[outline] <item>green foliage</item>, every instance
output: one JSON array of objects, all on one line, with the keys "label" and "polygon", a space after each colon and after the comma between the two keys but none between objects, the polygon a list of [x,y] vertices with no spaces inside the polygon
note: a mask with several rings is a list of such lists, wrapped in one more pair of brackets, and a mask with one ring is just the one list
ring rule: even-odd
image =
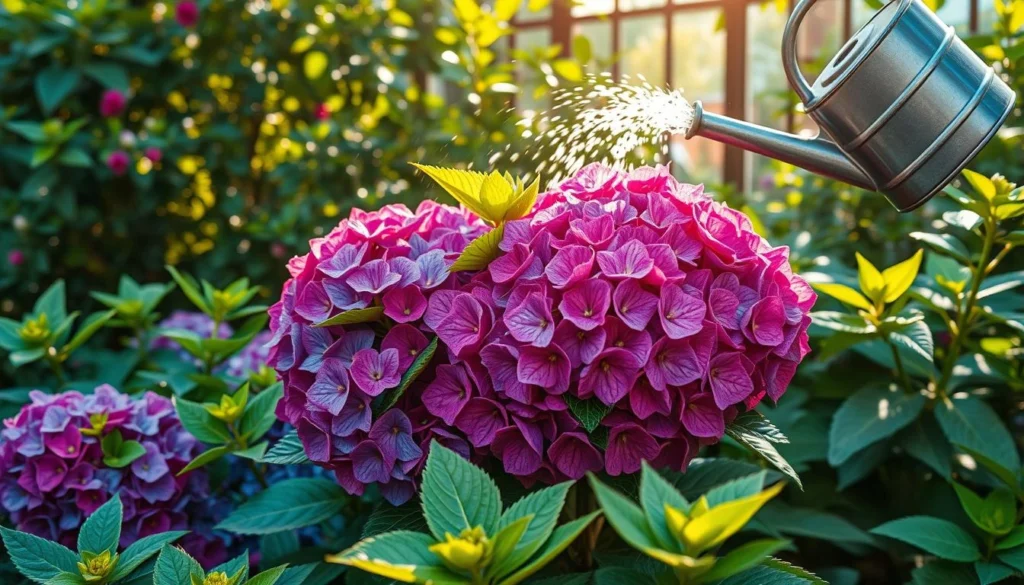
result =
[{"label": "green foliage", "polygon": [[502,511],[501,494],[488,475],[452,451],[435,442],[431,446],[423,477],[422,500],[423,514],[430,534],[406,530],[374,533],[347,550],[327,557],[328,561],[345,565],[393,580],[412,583],[455,583],[517,585],[540,570],[569,546],[599,515],[599,511],[588,513],[556,527],[570,484],[561,484],[535,491]]}]

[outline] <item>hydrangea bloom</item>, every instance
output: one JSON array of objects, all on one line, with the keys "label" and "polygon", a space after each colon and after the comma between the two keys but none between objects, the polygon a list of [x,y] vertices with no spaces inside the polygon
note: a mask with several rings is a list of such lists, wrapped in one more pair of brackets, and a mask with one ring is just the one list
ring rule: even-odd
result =
[{"label": "hydrangea bloom", "polygon": [[[284,285],[282,297],[271,309],[270,362],[284,382],[284,396],[277,408],[278,417],[294,425],[310,459],[333,470],[339,483],[350,493],[361,494],[368,483],[379,483],[384,497],[396,504],[408,500],[415,491],[415,478],[424,463],[424,451],[433,437],[468,455],[468,444],[427,414],[422,405],[422,388],[433,379],[434,370],[428,367],[393,408],[374,417],[373,404],[396,387],[419,353],[429,345],[427,326],[439,320],[427,307],[465,283],[468,277],[450,273],[449,268],[468,243],[487,230],[486,225],[466,211],[425,200],[414,212],[402,205],[392,205],[373,212],[355,211],[326,237],[311,241],[311,253],[293,259],[288,266],[292,278]],[[370,323],[327,327],[313,326],[342,312],[377,307],[392,325],[383,336]],[[437,361],[443,362],[443,351],[437,351]],[[440,366],[438,377],[446,371]]]},{"label": "hydrangea bloom", "polygon": [[[434,328],[452,358],[423,393],[424,408],[466,436],[479,456],[492,455],[502,460],[505,470],[528,482],[580,478],[586,471],[603,469],[612,475],[636,472],[644,459],[682,470],[703,443],[718,441],[727,423],[742,409],[752,408],[766,395],[776,401],[783,393],[808,349],[806,330],[815,295],[805,281],[790,271],[787,248],[774,248],[754,232],[747,217],[707,197],[700,186],[678,184],[663,167],[638,169],[628,175],[594,164],[540,197],[533,216],[506,224],[500,255],[464,289],[438,291],[428,301],[423,321]],[[605,414],[591,433],[580,424],[584,410]]]},{"label": "hydrangea bloom", "polygon": [[[0,438],[0,505],[18,529],[73,546],[83,520],[116,493],[120,493],[124,506],[121,546],[126,546],[143,536],[188,527],[187,507],[206,498],[208,489],[205,473],[200,471],[177,475],[201,450],[198,442],[181,425],[170,400],[152,393],[135,400],[104,384],[88,395],[73,391],[51,396],[37,391],[31,393],[31,403],[22,408],[17,416],[6,420]],[[105,465],[101,444],[102,437],[119,430],[124,440],[138,441],[145,448],[146,454],[121,469]]]}]

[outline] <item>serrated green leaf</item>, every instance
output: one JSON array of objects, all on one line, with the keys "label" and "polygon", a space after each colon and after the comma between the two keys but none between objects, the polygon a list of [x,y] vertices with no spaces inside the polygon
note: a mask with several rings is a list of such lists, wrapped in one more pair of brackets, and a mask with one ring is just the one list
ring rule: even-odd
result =
[{"label": "serrated green leaf", "polygon": [[274,484],[234,510],[217,528],[241,534],[265,534],[304,527],[323,521],[338,513],[348,500],[348,496],[340,486],[328,480],[317,478],[294,478]]},{"label": "serrated green leaf", "polygon": [[506,579],[500,582],[499,585],[517,585],[537,572],[550,562],[569,546],[590,523],[600,515],[602,511],[595,511],[556,528],[548,540],[527,565],[521,568]]},{"label": "serrated green leaf", "polygon": [[160,552],[154,567],[153,578],[153,585],[188,585],[192,582],[193,577],[197,577],[201,582],[205,576],[203,569],[197,561],[177,546],[165,545]]},{"label": "serrated green leaf", "polygon": [[428,547],[434,544],[434,540],[427,534],[409,531],[394,531],[367,538],[341,553],[326,556],[325,561],[349,566],[396,581],[411,583],[433,581],[439,585],[464,582],[464,578],[459,577],[447,570],[438,556],[429,551]]},{"label": "serrated green leaf", "polygon": [[222,422],[211,415],[204,406],[198,403],[175,397],[173,401],[182,425],[195,437],[202,442],[213,445],[230,443],[232,439],[231,434]]},{"label": "serrated green leaf", "polygon": [[793,479],[802,490],[802,485],[799,476],[793,468],[777,450],[772,442],[780,442],[773,432],[765,434],[755,425],[739,424],[735,421],[726,427],[726,433],[735,440],[748,447],[774,466],[785,475]]},{"label": "serrated green leaf", "polygon": [[450,272],[471,271],[477,271],[486,269],[492,261],[498,257],[501,252],[499,247],[503,238],[504,226],[501,225],[474,239],[462,252],[450,268]]},{"label": "serrated green leaf", "polygon": [[266,463],[282,465],[287,465],[307,463],[310,461],[305,453],[304,448],[295,430],[292,430],[278,441],[262,458],[262,462]]},{"label": "serrated green leaf", "polygon": [[242,417],[239,422],[238,431],[246,441],[250,443],[258,440],[266,434],[277,420],[274,411],[283,394],[283,384],[279,382],[264,389],[247,402]]},{"label": "serrated green leaf", "polygon": [[701,577],[705,582],[709,582],[730,577],[756,566],[776,552],[788,546],[791,541],[776,539],[761,539],[746,543],[734,549],[724,556],[718,559],[710,571]]},{"label": "serrated green leaf", "polygon": [[457,535],[467,528],[482,527],[487,534],[495,534],[502,508],[499,490],[490,477],[480,469],[438,442],[432,442],[423,474],[422,500],[425,517],[430,530],[437,540],[443,540],[446,533]]},{"label": "serrated green leaf", "polygon": [[645,461],[642,465],[640,489],[640,502],[648,528],[663,549],[675,553],[681,553],[682,549],[678,540],[669,530],[665,515],[665,506],[669,505],[681,511],[689,512],[691,504],[674,487]]},{"label": "serrated green leaf", "polygon": [[[512,504],[502,515],[498,523],[498,530],[503,529],[524,517],[533,517],[510,558],[508,570],[514,570],[539,550],[552,534],[572,483],[564,482],[531,493]],[[507,570],[497,574],[498,577],[506,576]]]},{"label": "serrated green leaf", "polygon": [[584,400],[575,397],[570,394],[565,395],[566,402],[574,418],[586,429],[587,433],[591,433],[596,429],[607,414],[612,410],[612,406],[606,405],[595,397]]},{"label": "serrated green leaf", "polygon": [[64,572],[77,573],[78,556],[67,548],[57,543],[29,534],[13,530],[0,526],[0,535],[7,550],[8,556],[21,574],[38,583],[43,583]]},{"label": "serrated green leaf", "polygon": [[79,553],[86,552],[98,554],[108,551],[112,554],[116,553],[120,537],[123,512],[123,506],[119,495],[116,494],[86,518],[82,525],[78,536],[77,543]]},{"label": "serrated green leaf", "polygon": [[144,563],[155,555],[165,546],[186,535],[188,531],[171,531],[143,537],[132,544],[121,553],[118,563],[110,578],[113,583],[126,578]]},{"label": "serrated green leaf", "polygon": [[885,523],[871,530],[871,533],[903,541],[944,559],[960,562],[973,562],[981,558],[981,554],[975,541],[970,535],[957,525],[945,520],[924,516],[911,516]]}]

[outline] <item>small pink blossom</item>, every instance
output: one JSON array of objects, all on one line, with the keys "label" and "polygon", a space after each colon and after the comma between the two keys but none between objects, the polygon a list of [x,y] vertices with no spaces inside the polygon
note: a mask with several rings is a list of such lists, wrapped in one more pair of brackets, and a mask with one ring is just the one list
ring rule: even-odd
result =
[{"label": "small pink blossom", "polygon": [[186,28],[192,28],[198,23],[199,17],[199,8],[197,4],[194,0],[180,0],[177,4],[175,10],[175,19],[177,23]]},{"label": "small pink blossom", "polygon": [[7,258],[8,262],[11,266],[19,266],[23,264],[25,260],[25,255],[23,251],[19,249],[13,249],[8,252]]},{"label": "small pink blossom", "polygon": [[121,91],[114,89],[108,89],[102,95],[100,103],[100,112],[103,117],[110,118],[119,116],[124,112],[127,102],[126,96]]},{"label": "small pink blossom", "polygon": [[121,150],[117,150],[108,155],[106,162],[108,169],[116,176],[121,176],[125,175],[129,167],[130,161],[130,157],[128,153]]}]

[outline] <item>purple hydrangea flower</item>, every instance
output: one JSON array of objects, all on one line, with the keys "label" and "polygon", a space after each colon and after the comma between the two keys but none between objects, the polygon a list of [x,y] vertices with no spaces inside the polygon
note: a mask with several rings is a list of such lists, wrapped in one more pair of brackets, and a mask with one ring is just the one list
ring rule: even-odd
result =
[{"label": "purple hydrangea flower", "polygon": [[[150,392],[135,400],[104,384],[88,395],[73,391],[51,396],[34,390],[31,394],[31,402],[14,417],[3,421],[3,430],[0,434],[0,505],[18,529],[73,547],[80,527],[86,517],[119,492],[125,508],[120,545],[126,546],[142,537],[160,532],[187,528],[189,523],[188,507],[209,494],[205,471],[176,475],[201,451],[200,444],[181,426],[169,399]],[[111,432],[119,432],[125,441],[139,441],[146,453],[126,467],[113,468],[104,463],[101,440]]]},{"label": "purple hydrangea flower", "polygon": [[[284,382],[284,396],[277,408],[278,417],[294,425],[310,459],[333,472],[339,484],[352,494],[362,494],[367,484],[378,483],[383,497],[396,504],[412,498],[429,443],[436,439],[468,457],[471,439],[478,444],[488,444],[495,415],[487,410],[491,423],[482,420],[472,433],[458,434],[452,426],[474,397],[470,392],[478,373],[450,363],[457,355],[478,351],[494,321],[487,301],[461,289],[470,279],[463,273],[452,274],[449,268],[469,242],[488,230],[483,222],[464,210],[426,201],[413,211],[402,205],[392,205],[373,212],[355,211],[327,236],[310,242],[311,252],[288,262],[291,279],[284,286],[280,301],[270,309],[271,331],[268,360]],[[440,345],[432,360],[390,410],[376,413],[375,407],[385,401],[434,336]],[[342,312],[380,306],[388,329],[382,336],[371,323],[323,327],[315,325]],[[496,405],[501,427],[508,423],[501,405]],[[483,416],[487,405],[473,402],[472,408]],[[443,414],[433,416],[423,408],[426,404]],[[541,271],[539,263],[530,274]]]},{"label": "purple hydrangea flower", "polygon": [[[506,223],[500,256],[459,290],[431,297],[424,319],[447,347],[453,364],[442,367],[422,398],[428,412],[469,439],[475,460],[491,456],[526,484],[581,478],[585,472],[602,469],[612,475],[635,473],[643,460],[683,470],[702,444],[719,441],[728,422],[743,410],[753,408],[765,395],[778,400],[808,349],[806,332],[815,295],[805,281],[791,272],[786,248],[774,248],[754,232],[746,216],[710,199],[700,186],[678,184],[662,166],[624,173],[593,164],[540,197],[532,216]],[[591,400],[608,411],[597,429],[588,433],[568,406],[579,400]]]}]

